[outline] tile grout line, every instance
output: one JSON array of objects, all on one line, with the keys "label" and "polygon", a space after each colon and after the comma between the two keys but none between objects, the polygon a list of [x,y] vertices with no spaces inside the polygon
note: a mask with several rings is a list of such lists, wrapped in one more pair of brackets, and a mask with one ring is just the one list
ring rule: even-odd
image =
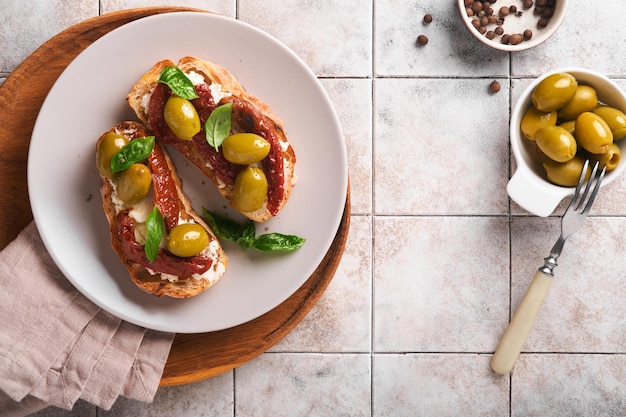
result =
[{"label": "tile grout line", "polygon": [[[386,351],[376,352],[376,356],[395,355],[453,355],[464,356],[491,355],[494,352],[488,351],[423,351],[400,350],[396,351]],[[285,350],[286,351],[277,350],[273,351],[264,352],[264,355],[282,355],[287,354],[296,355],[316,355],[323,356],[328,355],[332,356],[341,355],[362,355],[360,356],[370,355],[370,352],[357,350],[351,351],[309,351],[301,350],[297,351]],[[626,351],[614,352],[582,351],[578,352],[564,351],[524,351],[523,353],[527,355],[537,355],[541,356],[548,355],[556,355],[579,356],[585,355],[600,356],[626,356]]]},{"label": "tile grout line", "polygon": [[[512,314],[512,283],[513,279],[512,266],[513,261],[512,240],[512,218],[511,214],[512,210],[512,203],[509,197],[508,207],[509,209],[509,218],[508,222],[509,236],[509,290],[509,319],[507,323],[509,322]],[[508,85],[509,117],[508,124],[510,127],[513,106],[512,77],[513,70],[512,65],[512,53],[509,52],[508,56],[509,62]],[[513,403],[512,405],[513,399],[512,394],[513,382],[511,373],[509,373],[508,378],[509,382],[508,399],[509,417],[512,417]],[[508,141],[508,146],[509,178],[511,178],[512,172],[511,167],[512,163],[510,137]]]},{"label": "tile grout line", "polygon": [[370,344],[369,348],[370,364],[370,415],[374,416],[374,370],[375,348],[375,267],[375,261],[374,261],[376,252],[375,245],[375,225],[374,216],[372,215],[369,220],[371,234],[370,257],[371,262],[369,271],[371,279],[370,284],[370,301],[371,305],[370,309]]},{"label": "tile grout line", "polygon": [[369,270],[370,278],[370,341],[369,351],[370,381],[370,416],[374,416],[375,406],[374,384],[375,378],[374,372],[375,346],[375,255],[376,252],[375,247],[375,183],[375,136],[376,128],[375,117],[376,111],[375,111],[376,59],[376,23],[375,19],[376,5],[376,0],[371,0],[371,28],[372,32],[371,45],[370,93],[371,103],[370,111],[371,119],[371,136],[369,139],[371,142],[371,157],[370,161],[371,179],[371,191],[369,217],[369,225],[371,234],[370,253],[370,266]]}]

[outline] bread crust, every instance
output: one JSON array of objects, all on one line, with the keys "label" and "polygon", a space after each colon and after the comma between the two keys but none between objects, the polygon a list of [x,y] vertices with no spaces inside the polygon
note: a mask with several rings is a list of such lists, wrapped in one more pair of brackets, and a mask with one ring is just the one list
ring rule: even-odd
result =
[{"label": "bread crust", "polygon": [[[176,298],[186,298],[194,296],[204,291],[216,283],[223,275],[228,263],[228,259],[215,235],[211,229],[194,210],[190,201],[182,189],[182,183],[166,150],[163,150],[166,162],[170,169],[174,180],[177,196],[182,204],[180,216],[185,219],[191,219],[205,229],[209,236],[209,240],[217,243],[214,260],[211,268],[216,269],[223,265],[221,272],[213,274],[213,279],[186,277],[179,277],[175,280],[156,271],[150,271],[141,264],[130,259],[125,251],[119,231],[117,213],[113,195],[114,188],[111,180],[101,175],[102,183],[100,190],[104,210],[110,229],[112,247],[128,271],[131,279],[139,288],[148,293],[158,296],[168,296]],[[128,121],[114,127],[109,131],[102,134],[98,140],[98,144],[105,134],[112,131],[131,139],[148,136],[144,126],[136,122]],[[154,146],[159,146],[157,142]]]},{"label": "bread crust", "polygon": [[284,193],[276,211],[272,213],[268,207],[267,199],[261,208],[252,212],[242,212],[232,203],[233,189],[232,184],[225,184],[218,179],[214,169],[207,161],[203,154],[199,152],[192,141],[178,140],[171,144],[188,159],[215,184],[219,192],[231,205],[245,216],[257,222],[265,222],[280,212],[288,201],[293,187],[297,181],[295,170],[296,156],[293,148],[286,136],[282,120],[278,116],[267,104],[255,96],[247,92],[238,80],[228,70],[214,63],[194,57],[188,56],[181,58],[176,65],[170,60],[163,60],[158,62],[138,80],[129,93],[127,99],[130,106],[140,120],[150,129],[148,117],[148,111],[145,106],[145,97],[151,94],[157,84],[160,73],[166,67],[175,65],[185,73],[194,72],[201,75],[207,84],[220,84],[224,92],[230,93],[230,96],[221,99],[220,104],[235,100],[243,100],[254,108],[265,126],[270,126],[282,145],[281,150],[283,161],[283,185]]}]

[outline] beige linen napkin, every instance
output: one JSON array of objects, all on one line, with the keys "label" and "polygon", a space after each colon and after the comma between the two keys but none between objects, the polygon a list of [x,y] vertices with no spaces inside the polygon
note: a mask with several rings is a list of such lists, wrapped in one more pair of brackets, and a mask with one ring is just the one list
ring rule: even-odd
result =
[{"label": "beige linen napkin", "polygon": [[173,334],[148,330],[123,321],[94,305],[75,289],[59,270],[47,252],[33,222],[0,253],[0,391],[6,395],[0,395],[0,415],[24,415],[50,405],[70,410],[79,397],[108,411],[120,395],[148,403],[154,398],[173,339]]}]

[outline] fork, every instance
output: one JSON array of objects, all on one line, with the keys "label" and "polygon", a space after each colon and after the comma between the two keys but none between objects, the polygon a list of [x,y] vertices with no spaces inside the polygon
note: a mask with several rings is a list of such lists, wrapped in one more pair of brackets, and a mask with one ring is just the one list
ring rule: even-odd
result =
[{"label": "fork", "polygon": [[[520,354],[524,344],[547,294],[554,278],[553,270],[557,265],[557,260],[561,253],[566,239],[581,228],[587,216],[600,187],[601,182],[605,174],[606,166],[599,171],[599,162],[596,162],[587,182],[585,180],[589,164],[588,159],[584,164],[577,186],[567,209],[561,220],[561,232],[560,236],[552,248],[549,257],[545,258],[545,264],[537,270],[520,304],[512,318],[497,347],[491,362],[491,366],[494,371],[501,374],[506,374],[510,372]],[[586,185],[583,191],[583,185]]]}]

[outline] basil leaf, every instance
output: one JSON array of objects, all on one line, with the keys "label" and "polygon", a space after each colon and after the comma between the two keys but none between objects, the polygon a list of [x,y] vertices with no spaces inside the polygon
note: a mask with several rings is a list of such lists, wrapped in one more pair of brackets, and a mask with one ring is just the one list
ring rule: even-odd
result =
[{"label": "basil leaf", "polygon": [[262,252],[283,251],[293,251],[298,249],[305,243],[305,239],[294,235],[286,235],[279,233],[271,233],[265,234],[256,237],[252,246],[255,249]]},{"label": "basil leaf", "polygon": [[147,258],[151,263],[155,260],[158,254],[159,248],[165,228],[163,218],[157,207],[155,206],[148,216],[146,222],[146,226],[147,236],[144,250]]},{"label": "basil leaf", "polygon": [[305,239],[294,235],[288,235],[277,233],[272,233],[256,236],[256,230],[254,222],[250,219],[241,225],[227,218],[218,215],[202,208],[203,214],[209,225],[213,231],[219,238],[231,241],[240,246],[244,251],[250,248],[263,252],[283,251],[285,252],[297,250],[305,243]]},{"label": "basil leaf", "polygon": [[232,103],[227,103],[217,107],[210,115],[206,121],[204,127],[207,142],[214,147],[217,152],[219,147],[230,134],[231,128],[232,107],[233,107]]},{"label": "basil leaf", "polygon": [[256,236],[256,228],[254,223],[251,219],[242,224],[240,227],[239,233],[240,235],[236,242],[244,251],[253,246]]},{"label": "basil leaf", "polygon": [[118,151],[112,158],[110,164],[111,170],[114,172],[119,172],[128,168],[133,164],[147,158],[154,148],[155,140],[155,136],[146,136],[148,137],[138,138],[131,141]]},{"label": "basil leaf", "polygon": [[243,250],[245,251],[249,248],[254,246],[255,238],[256,237],[251,237],[245,236],[240,238],[236,241],[236,242],[239,247]]},{"label": "basil leaf", "polygon": [[254,239],[256,234],[256,230],[254,222],[252,220],[248,220],[242,225],[241,226],[240,234],[241,238],[249,238]]},{"label": "basil leaf", "polygon": [[174,66],[168,66],[162,70],[158,81],[169,86],[173,93],[187,100],[191,100],[199,97],[191,80],[178,68]]},{"label": "basil leaf", "polygon": [[218,238],[220,238],[235,242],[244,235],[239,224],[227,218],[211,212],[204,208],[202,208],[203,214],[209,225]]}]

